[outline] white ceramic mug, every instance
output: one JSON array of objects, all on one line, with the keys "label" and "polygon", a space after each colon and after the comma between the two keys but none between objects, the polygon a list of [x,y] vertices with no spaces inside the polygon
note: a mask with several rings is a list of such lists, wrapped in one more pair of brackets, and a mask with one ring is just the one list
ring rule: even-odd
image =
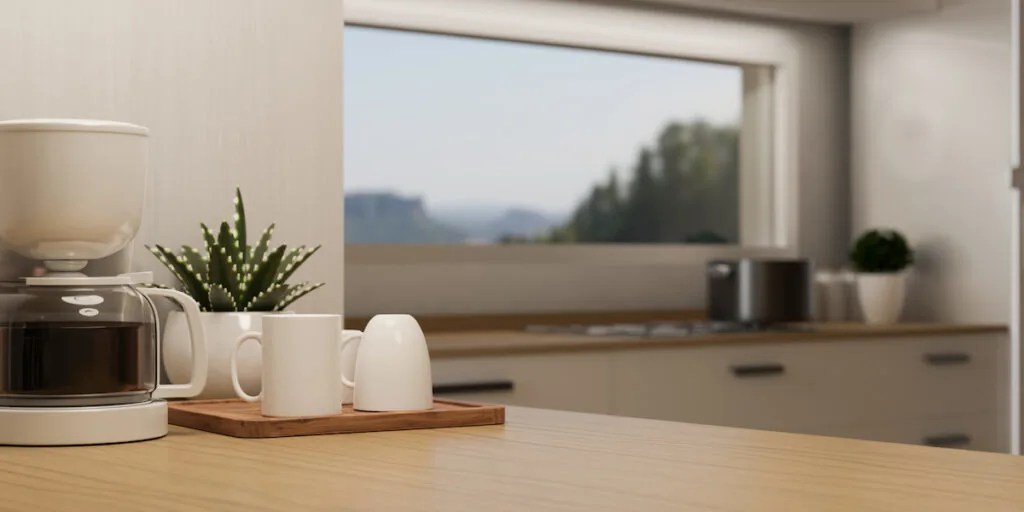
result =
[{"label": "white ceramic mug", "polygon": [[[368,323],[362,334],[355,363],[355,382],[347,371],[341,376],[345,387],[354,388],[353,407],[361,411],[398,411],[427,410],[433,407],[432,381],[429,355],[424,334],[416,320],[411,315],[397,314],[375,315]],[[357,337],[350,337],[343,342],[342,351],[346,348]]]},{"label": "white ceramic mug", "polygon": [[[232,382],[236,395],[249,402],[261,401],[261,411],[264,416],[289,417],[332,415],[340,413],[342,408],[341,355],[339,341],[342,329],[341,315],[311,314],[275,314],[262,317],[262,332],[247,332],[237,339],[230,362]],[[247,395],[238,382],[238,349],[251,338],[262,345],[262,389],[258,396]]]}]

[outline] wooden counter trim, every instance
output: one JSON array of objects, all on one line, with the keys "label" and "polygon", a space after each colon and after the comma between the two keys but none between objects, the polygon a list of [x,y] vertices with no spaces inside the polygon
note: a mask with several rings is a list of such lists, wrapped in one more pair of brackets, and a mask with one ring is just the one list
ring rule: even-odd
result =
[{"label": "wooden counter trim", "polygon": [[[461,315],[415,315],[425,333],[508,330],[521,330],[528,325],[542,324],[557,325],[611,323],[641,323],[659,321],[692,321],[705,319],[706,315],[704,310],[646,310],[640,311],[574,312]],[[345,317],[345,328],[363,330],[370,317]]]},{"label": "wooden counter trim", "polygon": [[612,336],[589,336],[574,334],[546,334],[517,331],[489,331],[428,334],[428,343],[432,358],[591,351],[606,350],[625,350],[660,347],[802,342],[822,342],[851,339],[905,338],[919,336],[936,336],[1007,333],[1007,327],[995,325],[905,324],[889,326],[870,326],[862,324],[816,324],[814,330],[789,332],[727,333],[679,338],[639,338]]}]

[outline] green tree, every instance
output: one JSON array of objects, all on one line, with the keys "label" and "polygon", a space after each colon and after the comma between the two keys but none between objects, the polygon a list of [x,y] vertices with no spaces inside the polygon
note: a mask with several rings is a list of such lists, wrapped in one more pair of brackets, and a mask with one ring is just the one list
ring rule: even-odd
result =
[{"label": "green tree", "polygon": [[578,238],[590,242],[613,242],[618,234],[622,208],[621,199],[616,173],[612,169],[606,184],[599,184],[594,186],[589,195],[575,210],[570,222]]},{"label": "green tree", "polygon": [[658,134],[653,148],[642,148],[626,186],[620,185],[613,169],[605,183],[596,183],[574,210],[568,222],[537,238],[535,242],[558,243],[586,242],[597,243],[615,242],[630,243],[736,243],[739,230],[738,130],[733,126],[717,127],[701,119],[687,123],[669,122]]},{"label": "green tree", "polygon": [[615,237],[616,241],[623,242],[649,242],[656,241],[659,233],[663,210],[658,180],[653,165],[653,155],[649,149],[645,148],[641,150],[638,162],[634,169],[633,176],[625,203],[622,208],[621,223]]},{"label": "green tree", "polygon": [[687,160],[691,152],[690,135],[687,125],[675,122],[667,125],[659,135],[657,144],[658,164],[660,168],[661,182],[659,197],[663,216],[658,236],[658,241],[674,241],[680,233],[684,233],[691,228],[688,224],[694,216],[695,212],[691,211],[692,207],[693,185],[689,173],[692,166]]}]

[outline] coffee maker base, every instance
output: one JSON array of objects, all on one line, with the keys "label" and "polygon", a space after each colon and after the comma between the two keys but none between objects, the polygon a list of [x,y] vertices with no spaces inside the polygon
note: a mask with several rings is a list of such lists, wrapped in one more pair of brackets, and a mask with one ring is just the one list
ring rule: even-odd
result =
[{"label": "coffee maker base", "polygon": [[145,403],[124,405],[88,407],[0,407],[0,445],[31,446],[59,446],[109,444],[153,439],[165,436],[168,431],[167,403],[162,400],[153,400]]}]

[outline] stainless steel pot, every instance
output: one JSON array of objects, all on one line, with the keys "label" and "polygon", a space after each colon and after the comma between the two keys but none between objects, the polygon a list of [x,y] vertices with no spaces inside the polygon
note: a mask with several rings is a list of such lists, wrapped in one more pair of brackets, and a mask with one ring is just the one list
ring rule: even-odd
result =
[{"label": "stainless steel pot", "polygon": [[806,322],[812,319],[813,264],[808,259],[767,259],[745,258],[733,260],[714,260],[707,263],[707,296],[709,320],[760,324]]}]

